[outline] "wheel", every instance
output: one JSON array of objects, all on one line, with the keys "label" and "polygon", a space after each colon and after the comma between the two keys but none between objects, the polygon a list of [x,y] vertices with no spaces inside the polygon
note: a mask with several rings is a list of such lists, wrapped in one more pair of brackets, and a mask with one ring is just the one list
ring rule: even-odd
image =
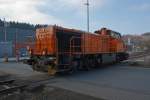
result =
[{"label": "wheel", "polygon": [[68,72],[70,74],[77,72],[79,67],[79,61],[75,60],[77,61],[72,61],[72,64]]},{"label": "wheel", "polygon": [[80,59],[79,64],[78,70],[83,70],[84,69],[83,66],[84,65],[82,59],[81,61]]},{"label": "wheel", "polygon": [[35,71],[39,71],[39,67],[37,63],[33,63],[35,64],[32,64],[32,69]]},{"label": "wheel", "polygon": [[90,59],[90,67],[92,68],[96,68],[97,66],[95,58],[91,58],[93,59]]},{"label": "wheel", "polygon": [[88,58],[84,60],[84,65],[83,66],[86,71],[88,71],[92,68],[89,66],[91,66],[90,64],[90,60]]}]

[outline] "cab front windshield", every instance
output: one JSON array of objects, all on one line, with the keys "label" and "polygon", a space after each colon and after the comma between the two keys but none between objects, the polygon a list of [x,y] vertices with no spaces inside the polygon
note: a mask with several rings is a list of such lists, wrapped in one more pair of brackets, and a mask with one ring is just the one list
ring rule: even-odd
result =
[{"label": "cab front windshield", "polygon": [[110,32],[110,36],[114,38],[120,39],[121,38],[121,34],[117,32],[111,31]]}]

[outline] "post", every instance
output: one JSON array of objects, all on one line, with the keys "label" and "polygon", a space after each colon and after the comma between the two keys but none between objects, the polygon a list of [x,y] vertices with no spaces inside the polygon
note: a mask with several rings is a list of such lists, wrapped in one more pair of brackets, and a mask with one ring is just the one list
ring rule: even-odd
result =
[{"label": "post", "polygon": [[19,62],[19,51],[17,43],[18,41],[17,42],[18,38],[18,34],[16,33],[18,33],[18,29],[16,27],[15,40],[15,52],[16,58],[16,62]]},{"label": "post", "polygon": [[[7,35],[6,30],[7,24],[5,20],[5,17],[4,20],[4,41],[6,42],[3,44],[7,46]],[[8,52],[7,54],[8,50],[7,52],[6,48],[4,48],[4,53],[5,51],[4,56],[4,62],[8,62]]]},{"label": "post", "polygon": [[5,38],[4,36],[5,40],[6,43],[7,40],[7,31],[6,33],[7,24],[5,20],[5,17],[4,19],[4,30]]}]

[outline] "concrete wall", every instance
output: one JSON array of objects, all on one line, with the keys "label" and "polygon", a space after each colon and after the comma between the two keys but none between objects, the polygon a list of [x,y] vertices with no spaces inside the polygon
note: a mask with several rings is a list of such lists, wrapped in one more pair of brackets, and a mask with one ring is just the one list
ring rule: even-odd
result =
[{"label": "concrete wall", "polygon": [[0,42],[0,58],[5,56],[6,54],[9,58],[10,57],[13,55],[13,46],[12,42]]}]

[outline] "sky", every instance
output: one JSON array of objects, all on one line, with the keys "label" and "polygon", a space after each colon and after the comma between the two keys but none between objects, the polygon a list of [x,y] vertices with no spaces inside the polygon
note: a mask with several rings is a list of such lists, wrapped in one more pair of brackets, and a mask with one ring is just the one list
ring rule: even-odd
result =
[{"label": "sky", "polygon": [[[86,5],[85,7],[86,0],[0,0],[0,17],[1,19],[5,18],[8,21],[14,21],[25,22],[35,24],[47,24],[52,25],[56,24],[56,25],[65,27],[78,29],[87,31],[85,30],[87,30],[86,20],[87,22],[86,15]],[[150,0],[89,0],[90,2],[90,31],[93,32],[103,27],[107,27],[108,28],[119,32],[123,34],[140,34],[146,32],[150,32]]]}]

